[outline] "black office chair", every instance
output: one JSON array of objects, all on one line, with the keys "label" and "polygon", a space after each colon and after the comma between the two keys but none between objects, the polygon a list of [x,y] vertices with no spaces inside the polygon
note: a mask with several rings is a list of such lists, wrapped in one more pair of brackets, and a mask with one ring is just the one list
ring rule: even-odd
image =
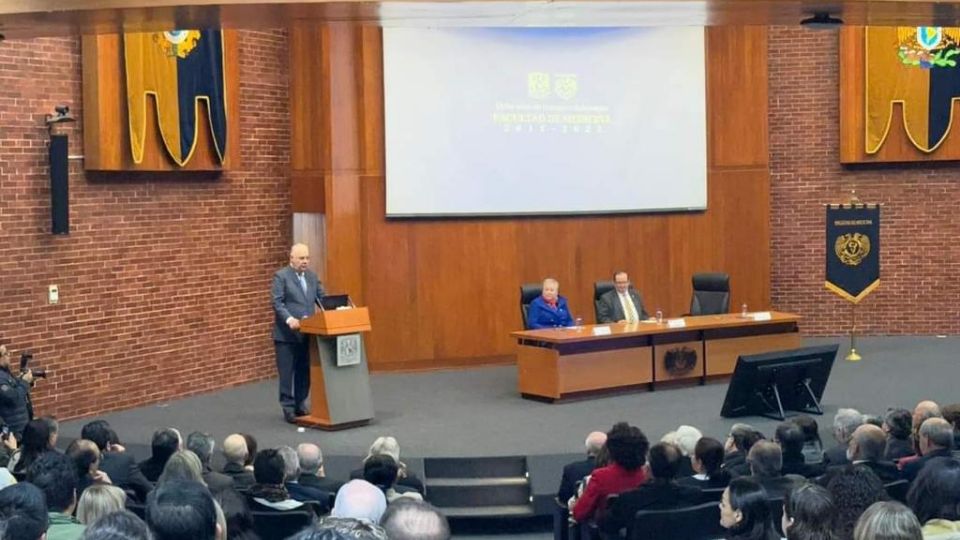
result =
[{"label": "black office chair", "polygon": [[542,294],[542,283],[527,283],[520,286],[520,303],[522,320],[524,328],[529,328],[528,323],[528,309],[531,302]]},{"label": "black office chair", "polygon": [[657,540],[666,538],[665,532],[669,532],[669,538],[676,540],[702,540],[722,538],[726,532],[720,525],[720,515],[719,506],[715,501],[694,506],[685,508],[662,510],[645,510],[637,512],[633,521],[627,529],[627,538],[631,540]]},{"label": "black office chair", "polygon": [[606,280],[608,281],[596,281],[594,285],[594,295],[595,317],[595,322],[600,323],[600,305],[599,300],[602,295],[614,289],[615,285],[613,281]]},{"label": "black office chair", "polygon": [[692,280],[693,292],[690,310],[690,315],[709,315],[729,313],[730,296],[729,275],[725,273],[699,273],[693,275]]}]

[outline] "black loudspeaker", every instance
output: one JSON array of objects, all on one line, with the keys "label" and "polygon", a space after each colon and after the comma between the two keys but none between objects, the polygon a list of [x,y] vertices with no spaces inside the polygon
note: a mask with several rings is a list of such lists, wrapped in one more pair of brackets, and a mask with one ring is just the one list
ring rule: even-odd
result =
[{"label": "black loudspeaker", "polygon": [[51,202],[52,234],[69,234],[69,198],[68,175],[68,136],[63,134],[51,135],[49,147],[49,156],[51,191]]}]

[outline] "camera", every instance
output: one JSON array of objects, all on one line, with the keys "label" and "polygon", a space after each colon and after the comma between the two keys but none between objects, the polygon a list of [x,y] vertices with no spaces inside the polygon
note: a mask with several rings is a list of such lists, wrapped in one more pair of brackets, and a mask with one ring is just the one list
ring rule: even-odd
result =
[{"label": "camera", "polygon": [[[20,372],[23,373],[28,369],[28,365],[33,358],[33,355],[31,351],[25,351],[21,353],[20,362]],[[47,376],[46,370],[38,368],[31,371],[35,378],[46,378]]]},{"label": "camera", "polygon": [[62,116],[68,115],[69,111],[69,106],[65,105],[58,105],[53,108],[55,108],[55,112]]}]

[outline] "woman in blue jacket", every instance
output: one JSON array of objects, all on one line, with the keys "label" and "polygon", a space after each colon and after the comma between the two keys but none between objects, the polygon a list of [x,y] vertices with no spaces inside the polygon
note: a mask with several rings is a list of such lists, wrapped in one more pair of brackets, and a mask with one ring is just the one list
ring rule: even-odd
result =
[{"label": "woman in blue jacket", "polygon": [[558,294],[559,284],[557,280],[552,278],[548,278],[543,281],[542,294],[531,302],[528,308],[527,319],[529,329],[536,329],[573,326],[574,322],[569,310],[566,299]]}]

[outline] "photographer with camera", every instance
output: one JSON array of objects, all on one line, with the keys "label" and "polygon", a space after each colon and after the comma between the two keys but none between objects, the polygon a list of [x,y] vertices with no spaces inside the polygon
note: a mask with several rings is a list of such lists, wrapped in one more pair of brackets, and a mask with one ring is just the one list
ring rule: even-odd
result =
[{"label": "photographer with camera", "polygon": [[[0,417],[11,433],[18,441],[25,427],[33,416],[32,405],[30,401],[30,391],[35,375],[26,367],[32,356],[29,352],[23,352],[20,363],[20,374],[16,377],[11,370],[11,356],[5,345],[0,345]],[[4,442],[11,437],[7,436]]]}]

